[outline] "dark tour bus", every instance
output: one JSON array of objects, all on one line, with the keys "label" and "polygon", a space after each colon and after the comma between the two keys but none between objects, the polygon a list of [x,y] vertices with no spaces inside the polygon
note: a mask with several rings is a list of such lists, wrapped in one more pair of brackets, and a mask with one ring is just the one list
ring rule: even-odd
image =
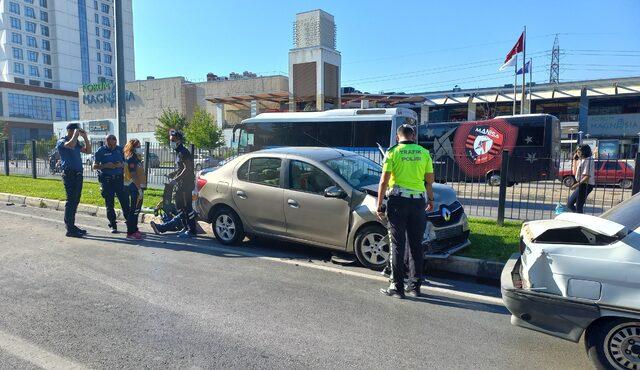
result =
[{"label": "dark tour bus", "polygon": [[421,145],[429,150],[433,158],[436,181],[441,182],[474,181],[485,181],[494,187],[500,184],[503,151],[507,150],[509,155],[507,184],[527,182],[556,178],[559,165],[560,143],[560,123],[556,117],[545,114],[533,114],[531,115],[501,116],[492,119],[480,121],[436,123],[422,124],[418,126],[418,140]]}]

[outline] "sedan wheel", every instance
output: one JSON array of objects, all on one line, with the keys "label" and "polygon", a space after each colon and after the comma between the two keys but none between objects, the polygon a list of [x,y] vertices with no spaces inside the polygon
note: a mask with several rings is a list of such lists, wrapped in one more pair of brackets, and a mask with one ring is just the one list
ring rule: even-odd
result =
[{"label": "sedan wheel", "polygon": [[244,238],[244,232],[242,224],[236,213],[232,209],[224,207],[216,212],[213,218],[213,231],[216,238],[220,243],[227,245],[236,244]]},{"label": "sedan wheel", "polygon": [[631,189],[633,186],[633,181],[630,179],[623,179],[625,180],[621,180],[619,184],[622,189]]},{"label": "sedan wheel", "polygon": [[382,269],[387,263],[390,256],[390,244],[388,234],[386,229],[379,225],[372,225],[364,228],[359,232],[356,238],[354,248],[357,257],[360,263],[366,267],[374,269]]},{"label": "sedan wheel", "polygon": [[602,323],[595,327],[589,329],[585,343],[590,357],[592,361],[597,368],[610,369],[631,369],[635,370],[640,369],[640,322],[631,320],[621,319],[617,319]]}]

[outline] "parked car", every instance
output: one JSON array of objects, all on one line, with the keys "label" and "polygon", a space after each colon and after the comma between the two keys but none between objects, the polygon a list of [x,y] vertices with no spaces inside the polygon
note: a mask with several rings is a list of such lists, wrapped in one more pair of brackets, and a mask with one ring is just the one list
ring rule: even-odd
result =
[{"label": "parked car", "polygon": [[[634,168],[625,161],[612,160],[602,161],[595,160],[595,169],[596,185],[618,185],[624,189],[631,189],[633,185]],[[576,180],[572,172],[570,164],[559,172],[559,178],[565,186],[570,187],[576,182]]]},{"label": "parked car", "polygon": [[194,166],[196,171],[199,171],[206,168],[209,168],[216,167],[219,163],[221,161],[211,156],[209,156],[201,154],[198,154],[194,155]]},{"label": "parked car", "polygon": [[588,355],[598,369],[639,369],[640,363],[640,195],[636,195],[598,217],[573,213],[562,213],[553,220],[533,221],[524,224],[521,231],[520,254],[513,255],[504,268],[501,278],[501,287],[504,304],[512,314],[511,320],[512,324],[576,342],[583,336]]},{"label": "parked car", "polygon": [[[389,258],[390,246],[385,225],[375,217],[377,188],[382,169],[377,163],[351,152],[329,148],[292,148],[282,147],[242,155],[216,168],[202,171],[197,178],[197,192],[196,209],[203,220],[212,223],[215,236],[222,244],[233,244],[242,241],[245,235],[273,237],[354,254],[362,265],[375,269],[383,268]],[[427,257],[445,258],[468,245],[469,226],[464,210],[451,187],[434,183],[435,211],[425,215],[428,220],[423,242],[427,245]]]}]

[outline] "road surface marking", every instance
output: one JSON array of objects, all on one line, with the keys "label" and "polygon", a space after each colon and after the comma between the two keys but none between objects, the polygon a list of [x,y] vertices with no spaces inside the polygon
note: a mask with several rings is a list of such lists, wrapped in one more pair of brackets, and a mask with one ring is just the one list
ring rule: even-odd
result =
[{"label": "road surface marking", "polygon": [[[279,257],[272,257],[233,248],[229,248],[222,246],[203,245],[184,242],[180,242],[168,241],[169,243],[193,247],[210,249],[221,252],[240,255],[285,264],[309,268],[351,276],[387,283],[388,279],[383,276],[343,269],[336,267],[321,265],[304,261]],[[432,286],[423,286],[422,290],[428,293],[431,292],[445,295],[461,297],[471,300],[489,304],[503,306],[502,299],[496,297],[486,296],[478,294],[458,291]],[[59,220],[0,209],[0,212],[18,216],[26,217],[63,224],[64,222]],[[106,232],[107,231],[103,228],[79,224],[77,225],[90,229]]]},{"label": "road surface marking", "polygon": [[87,367],[50,352],[34,344],[30,343],[19,337],[0,331],[0,348],[12,355],[33,364],[34,365],[46,369],[87,369]]}]

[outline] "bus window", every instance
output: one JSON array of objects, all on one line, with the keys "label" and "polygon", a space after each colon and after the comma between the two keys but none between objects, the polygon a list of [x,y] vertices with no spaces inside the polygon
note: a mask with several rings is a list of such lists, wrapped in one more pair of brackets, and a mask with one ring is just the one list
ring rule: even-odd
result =
[{"label": "bus window", "polygon": [[290,126],[292,128],[289,134],[289,142],[285,145],[296,146],[325,146],[318,141],[317,133],[318,129],[318,124],[314,122],[300,122],[296,123],[291,123]]},{"label": "bus window", "polygon": [[384,147],[388,147],[389,145],[391,125],[391,121],[354,121],[353,124],[353,147],[371,147],[377,143]]},{"label": "bus window", "polygon": [[351,147],[352,145],[351,139],[352,135],[352,123],[350,122],[316,122],[318,131],[318,146],[341,147]]},{"label": "bus window", "polygon": [[540,125],[539,123],[535,125],[522,124],[518,129],[518,137],[516,142],[516,146],[533,146],[540,147],[544,146],[544,138],[545,132],[544,125]]},{"label": "bus window", "polygon": [[251,125],[247,125],[247,132],[254,135],[254,145],[258,148],[262,148],[274,146],[288,146],[290,129],[291,124],[285,123],[274,123],[266,122]]}]

